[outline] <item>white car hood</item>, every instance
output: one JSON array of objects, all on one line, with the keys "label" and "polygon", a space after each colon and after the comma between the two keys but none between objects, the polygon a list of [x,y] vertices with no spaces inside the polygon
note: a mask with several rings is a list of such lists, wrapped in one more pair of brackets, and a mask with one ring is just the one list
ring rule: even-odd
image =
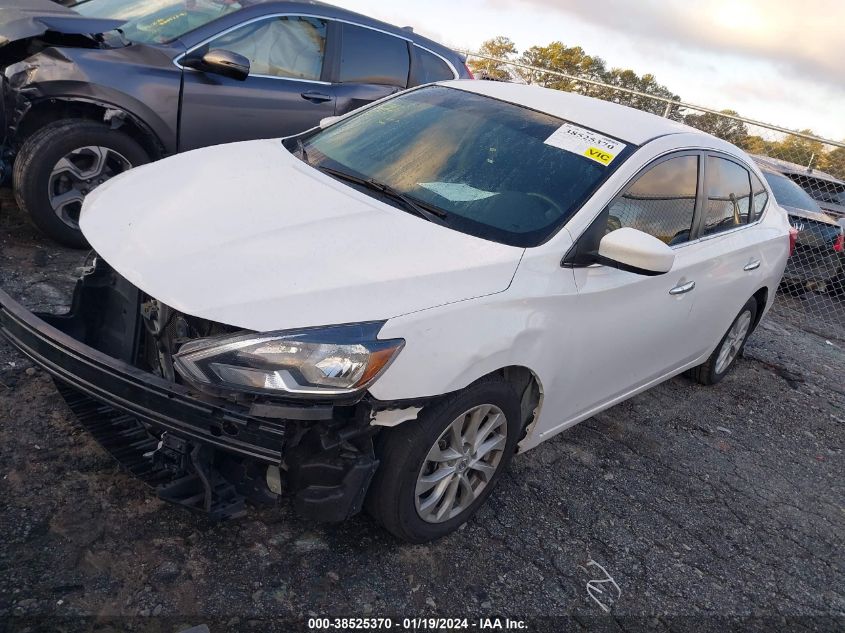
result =
[{"label": "white car hood", "polygon": [[143,292],[186,314],[242,328],[261,331],[386,319],[436,306],[504,291],[509,286],[524,250],[472,237],[424,220],[379,201],[309,167],[290,154],[276,139],[217,146],[183,154],[130,171],[98,188],[86,200],[79,224],[86,238],[103,259]]}]

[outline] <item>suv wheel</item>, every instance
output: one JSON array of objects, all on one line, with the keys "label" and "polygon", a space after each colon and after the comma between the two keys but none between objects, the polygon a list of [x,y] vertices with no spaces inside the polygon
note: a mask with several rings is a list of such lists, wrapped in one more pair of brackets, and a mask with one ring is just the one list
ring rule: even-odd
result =
[{"label": "suv wheel", "polygon": [[688,371],[687,375],[701,384],[710,385],[717,383],[727,374],[740,354],[754,326],[758,309],[757,300],[753,297],[743,307],[714,351],[705,363]]},{"label": "suv wheel", "polygon": [[455,530],[472,516],[492,491],[513,456],[521,429],[519,397],[511,384],[497,377],[476,383],[424,409],[416,420],[406,422],[394,429],[385,429],[379,439],[378,452],[381,463],[367,497],[366,508],[385,528],[399,538],[417,543],[439,538]]},{"label": "suv wheel", "polygon": [[82,249],[88,245],[79,228],[79,217],[83,200],[88,193],[111,178],[136,166],[149,162],[149,156],[143,148],[129,136],[102,123],[85,120],[63,120],[46,126],[25,141],[16,159],[13,178],[16,199],[20,208],[28,214],[36,226],[48,236],[64,245]]}]

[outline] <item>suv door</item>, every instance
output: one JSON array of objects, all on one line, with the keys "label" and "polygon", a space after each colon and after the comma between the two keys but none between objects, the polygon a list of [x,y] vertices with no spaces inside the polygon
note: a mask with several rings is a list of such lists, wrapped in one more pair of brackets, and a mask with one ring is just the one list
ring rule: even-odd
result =
[{"label": "suv door", "polygon": [[328,71],[325,63],[328,39],[329,21],[320,18],[300,16],[273,16],[253,20],[225,32],[187,54],[188,58],[201,58],[208,50],[221,49],[244,55],[251,62],[250,75],[244,82],[185,67],[180,126],[179,150],[184,151],[211,145],[236,141],[287,136],[303,131],[318,124],[321,119],[335,114],[335,96],[332,86],[325,78]]},{"label": "suv door", "polygon": [[[603,407],[684,367],[700,355],[700,346],[691,339],[690,332],[695,326],[690,319],[703,266],[702,253],[690,248],[701,202],[702,155],[697,152],[680,152],[658,159],[639,173],[606,208],[578,241],[575,251],[596,252],[601,237],[614,230],[629,226],[659,238],[675,250],[675,263],[670,273],[653,276],[642,275],[599,264],[584,265],[572,264],[578,293],[578,313],[590,317],[571,326],[579,329],[572,357],[579,359],[579,369],[571,384],[561,385],[579,416]],[[575,261],[572,253],[565,262]]]},{"label": "suv door", "polygon": [[338,115],[344,114],[369,103],[407,88],[410,71],[410,57],[409,40],[374,29],[352,24],[337,22],[339,37],[337,66],[334,76]]}]

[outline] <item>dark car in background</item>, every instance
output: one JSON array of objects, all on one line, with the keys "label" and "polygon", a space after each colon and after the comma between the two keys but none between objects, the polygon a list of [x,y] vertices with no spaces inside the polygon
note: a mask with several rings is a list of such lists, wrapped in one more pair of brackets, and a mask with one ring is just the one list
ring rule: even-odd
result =
[{"label": "dark car in background", "polygon": [[840,220],[845,220],[845,183],[841,183],[842,188],[840,189],[826,182],[820,186],[806,188],[812,197],[819,202],[820,207],[828,214],[833,216]]},{"label": "dark car in background", "polygon": [[0,172],[7,178],[11,171],[17,202],[47,235],[69,246],[85,246],[77,223],[84,196],[106,180],[133,167],[172,154],[221,143],[288,136],[317,125],[322,119],[342,114],[403,89],[435,81],[471,77],[462,56],[405,28],[400,28],[322,3],[267,0],[83,0],[67,7],[50,0],[3,0],[0,10]]},{"label": "dark car in background", "polygon": [[782,282],[792,294],[799,295],[810,289],[823,291],[829,294],[843,294],[845,283],[843,279],[843,267],[845,263],[845,238],[842,224],[822,210],[818,203],[791,179],[760,164],[761,169],[779,205],[787,212],[791,226],[798,231],[793,254],[788,261]]},{"label": "dark car in background", "polygon": [[753,157],[758,164],[775,172],[784,175],[801,187],[817,202],[823,211],[837,219],[845,218],[845,182],[828,173],[783,160],[758,155]]}]

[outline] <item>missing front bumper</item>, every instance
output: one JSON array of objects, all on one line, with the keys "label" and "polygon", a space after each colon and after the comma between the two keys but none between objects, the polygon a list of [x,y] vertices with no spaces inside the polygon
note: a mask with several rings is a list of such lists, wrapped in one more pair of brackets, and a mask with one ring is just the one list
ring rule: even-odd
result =
[{"label": "missing front bumper", "polygon": [[[91,332],[80,331],[82,285],[80,281],[71,314],[65,317],[33,314],[0,290],[0,332],[18,349],[51,374],[81,425],[131,473],[154,487],[161,498],[206,513],[216,521],[244,515],[246,500],[263,501],[274,499],[265,482],[266,468],[283,466],[289,475],[284,485],[300,514],[317,521],[341,521],[360,511],[372,476],[379,465],[374,455],[368,407],[363,403],[340,410],[323,410],[319,421],[313,421],[315,406],[269,408],[272,412],[286,411],[288,418],[257,417],[247,405],[212,400],[194,393],[187,388],[136,367],[77,340],[87,340]],[[108,345],[116,344],[121,330],[128,335],[132,324],[123,323],[107,336]],[[116,285],[108,286],[124,298],[132,294]],[[46,318],[68,330],[74,337],[47,322]]]}]

